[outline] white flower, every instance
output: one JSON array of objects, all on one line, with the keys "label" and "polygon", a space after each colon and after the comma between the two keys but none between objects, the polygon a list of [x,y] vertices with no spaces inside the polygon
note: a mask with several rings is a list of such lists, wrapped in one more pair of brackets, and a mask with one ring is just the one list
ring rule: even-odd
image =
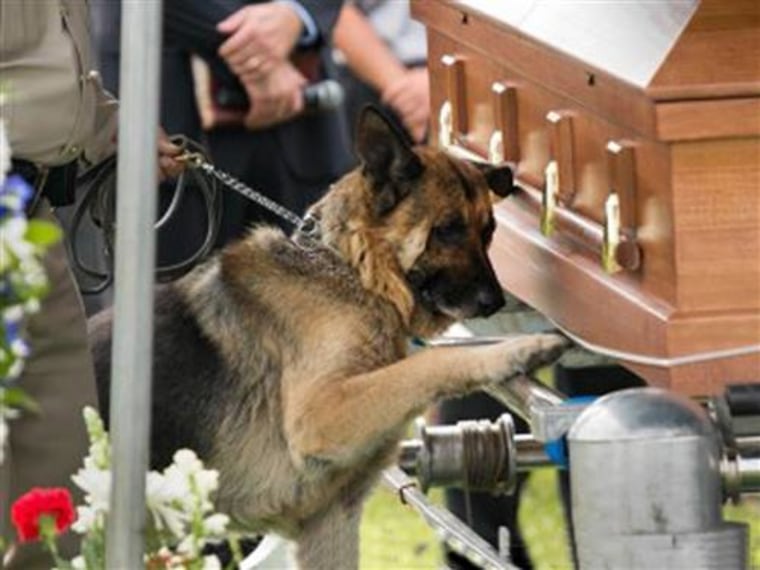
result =
[{"label": "white flower", "polygon": [[192,492],[190,486],[190,482],[187,475],[180,470],[176,465],[172,464],[165,469],[161,475],[164,481],[165,487],[164,492],[181,502],[191,504],[192,500]]},{"label": "white flower", "polygon": [[194,452],[188,449],[181,449],[176,451],[173,457],[173,463],[183,474],[188,475],[197,473],[203,470],[203,465]]},{"label": "white flower", "polygon": [[17,338],[12,340],[10,345],[11,351],[16,357],[20,358],[24,358],[28,356],[30,352],[29,346],[22,338]]},{"label": "white flower", "polygon": [[75,570],[87,570],[86,562],[83,556],[78,556],[71,560],[71,567]]},{"label": "white flower", "polygon": [[197,490],[203,497],[207,497],[218,489],[218,485],[219,475],[217,470],[202,470],[195,474],[194,479]]},{"label": "white flower", "polygon": [[[215,557],[201,557],[203,544],[224,539],[229,521],[228,515],[214,513],[211,495],[218,487],[218,471],[205,469],[202,462],[192,450],[182,449],[175,453],[172,463],[161,473],[152,470],[146,474],[146,504],[148,515],[148,527],[158,541],[158,550],[146,554],[146,559],[157,560],[168,570],[201,567],[210,570],[221,570],[221,565]],[[89,455],[84,459],[83,466],[71,479],[85,492],[86,506],[77,506],[78,518],[72,527],[75,531],[88,537],[104,531],[109,505],[111,481],[111,454],[109,437],[97,412],[92,408],[86,408],[84,414],[90,441]]]},{"label": "white flower", "polygon": [[[14,419],[20,417],[20,412],[18,409],[7,407],[0,407],[0,415],[6,419]],[[2,389],[0,389],[0,397],[2,394]]]},{"label": "white flower", "polygon": [[108,512],[110,496],[111,478],[111,472],[100,470],[94,467],[90,458],[86,458],[84,467],[79,470],[72,478],[73,482],[81,489],[85,492],[85,500],[95,511]]},{"label": "white flower", "polygon": [[27,221],[25,217],[13,217],[7,218],[3,221],[1,230],[3,235],[3,243],[17,258],[22,259],[28,258],[34,255],[35,249],[33,245],[25,239],[27,228]]},{"label": "white flower", "polygon": [[206,533],[212,537],[223,537],[226,531],[230,520],[227,515],[220,513],[216,513],[204,519],[203,526]]},{"label": "white flower", "polygon": [[94,508],[87,506],[76,506],[77,516],[76,520],[71,527],[74,532],[84,535],[96,529],[99,523],[98,513]]},{"label": "white flower", "polygon": [[24,307],[19,304],[14,304],[3,309],[2,313],[2,317],[5,321],[18,322],[22,320],[24,316]]},{"label": "white flower", "polygon": [[184,487],[175,485],[169,479],[156,472],[148,472],[146,482],[146,505],[153,518],[154,526],[159,530],[169,530],[177,539],[181,539],[185,534],[185,526],[192,517],[181,508],[184,491]]},{"label": "white flower", "polygon": [[6,375],[10,378],[17,378],[20,376],[24,366],[24,361],[16,358],[9,368]]},{"label": "white flower", "polygon": [[198,556],[200,548],[199,540],[193,535],[186,536],[177,546],[176,551],[180,554],[189,558],[194,558]]},{"label": "white flower", "polygon": [[205,556],[203,559],[203,563],[202,570],[222,570],[221,564],[219,560],[216,556]]},{"label": "white flower", "polygon": [[33,314],[39,312],[41,305],[40,301],[36,298],[31,298],[26,301],[24,307],[24,311],[29,314]]},{"label": "white flower", "polygon": [[[97,410],[90,406],[86,406],[83,411],[83,414],[90,441],[89,458],[94,467],[100,469],[110,469],[111,452],[109,439]],[[86,467],[88,463],[86,457],[85,462]]]}]

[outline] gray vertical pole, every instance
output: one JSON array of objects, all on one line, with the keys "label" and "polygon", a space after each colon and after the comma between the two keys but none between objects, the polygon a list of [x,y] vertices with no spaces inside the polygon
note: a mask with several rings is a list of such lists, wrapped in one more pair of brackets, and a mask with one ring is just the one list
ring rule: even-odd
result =
[{"label": "gray vertical pole", "polygon": [[162,8],[161,0],[122,1],[120,109],[115,281],[115,308],[110,425],[113,447],[113,482],[106,544],[108,569],[135,569],[143,567],[145,511],[145,480],[148,463],[148,442],[150,422],[154,253],[155,240],[153,225],[156,212],[158,103]]}]

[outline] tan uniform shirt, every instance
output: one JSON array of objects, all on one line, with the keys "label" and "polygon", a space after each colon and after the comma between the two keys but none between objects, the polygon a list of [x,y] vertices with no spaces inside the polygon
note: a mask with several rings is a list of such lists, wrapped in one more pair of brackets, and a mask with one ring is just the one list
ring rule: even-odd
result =
[{"label": "tan uniform shirt", "polygon": [[0,91],[3,101],[0,109],[14,157],[49,166],[59,165],[82,157],[93,163],[98,162],[114,151],[117,103],[102,88],[99,73],[95,71],[91,46],[87,2],[83,0],[0,0]]}]

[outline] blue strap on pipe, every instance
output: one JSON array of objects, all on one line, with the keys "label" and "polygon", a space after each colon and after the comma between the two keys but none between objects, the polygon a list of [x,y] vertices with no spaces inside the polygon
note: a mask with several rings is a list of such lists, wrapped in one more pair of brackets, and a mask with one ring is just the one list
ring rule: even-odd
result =
[{"label": "blue strap on pipe", "polygon": [[[544,444],[544,449],[549,459],[561,469],[567,469],[569,465],[569,458],[566,434],[559,438],[548,441]],[[582,405],[589,406],[599,397],[595,396],[578,396],[565,399],[560,405]]]}]

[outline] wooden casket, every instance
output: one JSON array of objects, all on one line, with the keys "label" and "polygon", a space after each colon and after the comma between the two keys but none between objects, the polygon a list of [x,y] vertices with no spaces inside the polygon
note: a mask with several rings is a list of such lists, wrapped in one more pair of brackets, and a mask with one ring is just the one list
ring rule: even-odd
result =
[{"label": "wooden casket", "polygon": [[621,362],[651,383],[691,395],[716,394],[729,383],[760,382],[760,3],[756,0],[688,0],[676,2],[572,2],[525,0],[412,0],[412,15],[427,26],[433,120],[431,140],[455,152],[475,154],[494,163],[513,163],[520,191],[495,206],[498,226],[491,254],[504,287],[575,335],[605,349],[624,352]]}]

